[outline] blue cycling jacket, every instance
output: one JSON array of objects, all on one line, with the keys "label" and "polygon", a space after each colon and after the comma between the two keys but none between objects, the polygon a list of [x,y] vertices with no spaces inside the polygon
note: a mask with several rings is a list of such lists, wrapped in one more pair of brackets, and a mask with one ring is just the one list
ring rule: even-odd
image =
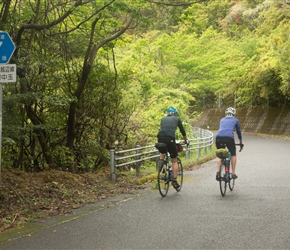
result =
[{"label": "blue cycling jacket", "polygon": [[220,120],[219,129],[216,135],[216,137],[229,137],[234,139],[234,134],[235,128],[240,141],[242,140],[242,136],[240,126],[238,119],[232,116],[228,116],[230,117],[225,117]]}]

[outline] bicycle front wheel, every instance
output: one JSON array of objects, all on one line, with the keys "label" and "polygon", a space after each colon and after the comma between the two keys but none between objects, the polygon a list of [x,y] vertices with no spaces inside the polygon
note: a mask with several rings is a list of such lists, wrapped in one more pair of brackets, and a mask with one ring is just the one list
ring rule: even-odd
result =
[{"label": "bicycle front wheel", "polygon": [[183,182],[183,168],[181,160],[178,158],[177,157],[178,164],[178,168],[177,179],[176,179],[180,186],[180,187],[175,190],[178,192],[181,190]]},{"label": "bicycle front wheel", "polygon": [[158,171],[158,188],[160,193],[162,197],[165,197],[167,195],[169,187],[169,182],[167,178],[167,163],[163,161]]},{"label": "bicycle front wheel", "polygon": [[229,187],[230,190],[233,191],[235,183],[235,179],[232,178],[232,174],[230,173]]},{"label": "bicycle front wheel", "polygon": [[220,169],[220,178],[219,182],[220,186],[220,191],[222,196],[225,196],[226,192],[227,182],[226,178],[225,165],[221,164]]}]

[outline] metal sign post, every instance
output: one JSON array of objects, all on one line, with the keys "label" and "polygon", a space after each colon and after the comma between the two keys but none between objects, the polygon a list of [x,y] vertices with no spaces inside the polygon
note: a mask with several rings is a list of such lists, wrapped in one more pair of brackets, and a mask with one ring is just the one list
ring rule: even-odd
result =
[{"label": "metal sign post", "polygon": [[1,169],[2,153],[2,83],[0,83],[0,184],[2,180],[1,179]]},{"label": "metal sign post", "polygon": [[15,46],[11,38],[7,32],[1,31],[0,32],[0,183],[1,181],[1,173],[2,151],[2,105],[3,101],[2,88],[2,83],[12,82],[16,82],[16,65],[14,64],[11,65],[7,64],[9,61],[14,52],[15,48]]}]

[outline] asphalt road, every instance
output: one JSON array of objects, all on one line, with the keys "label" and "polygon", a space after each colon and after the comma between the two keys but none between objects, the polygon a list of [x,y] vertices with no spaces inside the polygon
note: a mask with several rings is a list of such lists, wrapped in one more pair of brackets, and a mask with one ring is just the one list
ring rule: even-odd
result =
[{"label": "asphalt road", "polygon": [[[221,196],[218,183],[215,179],[217,158],[202,165],[201,169],[185,172],[184,186],[179,194],[171,188],[167,197],[161,198],[158,191],[150,189],[127,197],[121,196],[97,203],[78,210],[73,214],[62,217],[56,217],[25,229],[19,232],[17,237],[1,244],[0,249],[122,249],[290,249],[290,163],[290,141],[246,135],[244,139],[245,147],[243,151],[238,154],[237,173],[238,177],[235,188],[232,192],[228,190],[225,197]],[[25,232],[25,236],[20,236]]]}]

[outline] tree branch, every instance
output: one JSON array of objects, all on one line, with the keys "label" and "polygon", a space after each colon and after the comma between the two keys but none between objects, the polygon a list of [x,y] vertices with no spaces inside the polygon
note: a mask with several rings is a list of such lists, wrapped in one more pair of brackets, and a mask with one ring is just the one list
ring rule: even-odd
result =
[{"label": "tree branch", "polygon": [[130,14],[127,20],[127,21],[127,22],[123,28],[121,28],[115,32],[111,35],[105,38],[98,43],[94,46],[91,53],[90,52],[90,57],[88,60],[88,65],[92,65],[95,59],[97,53],[100,48],[109,42],[115,39],[121,35],[128,29],[131,24],[133,20],[133,18]]},{"label": "tree branch", "polygon": [[153,0],[149,0],[150,3],[159,4],[157,5],[172,6],[189,6],[193,4],[202,2],[204,1],[198,1],[198,0],[194,2],[182,3],[184,2],[168,3],[162,2]]}]

